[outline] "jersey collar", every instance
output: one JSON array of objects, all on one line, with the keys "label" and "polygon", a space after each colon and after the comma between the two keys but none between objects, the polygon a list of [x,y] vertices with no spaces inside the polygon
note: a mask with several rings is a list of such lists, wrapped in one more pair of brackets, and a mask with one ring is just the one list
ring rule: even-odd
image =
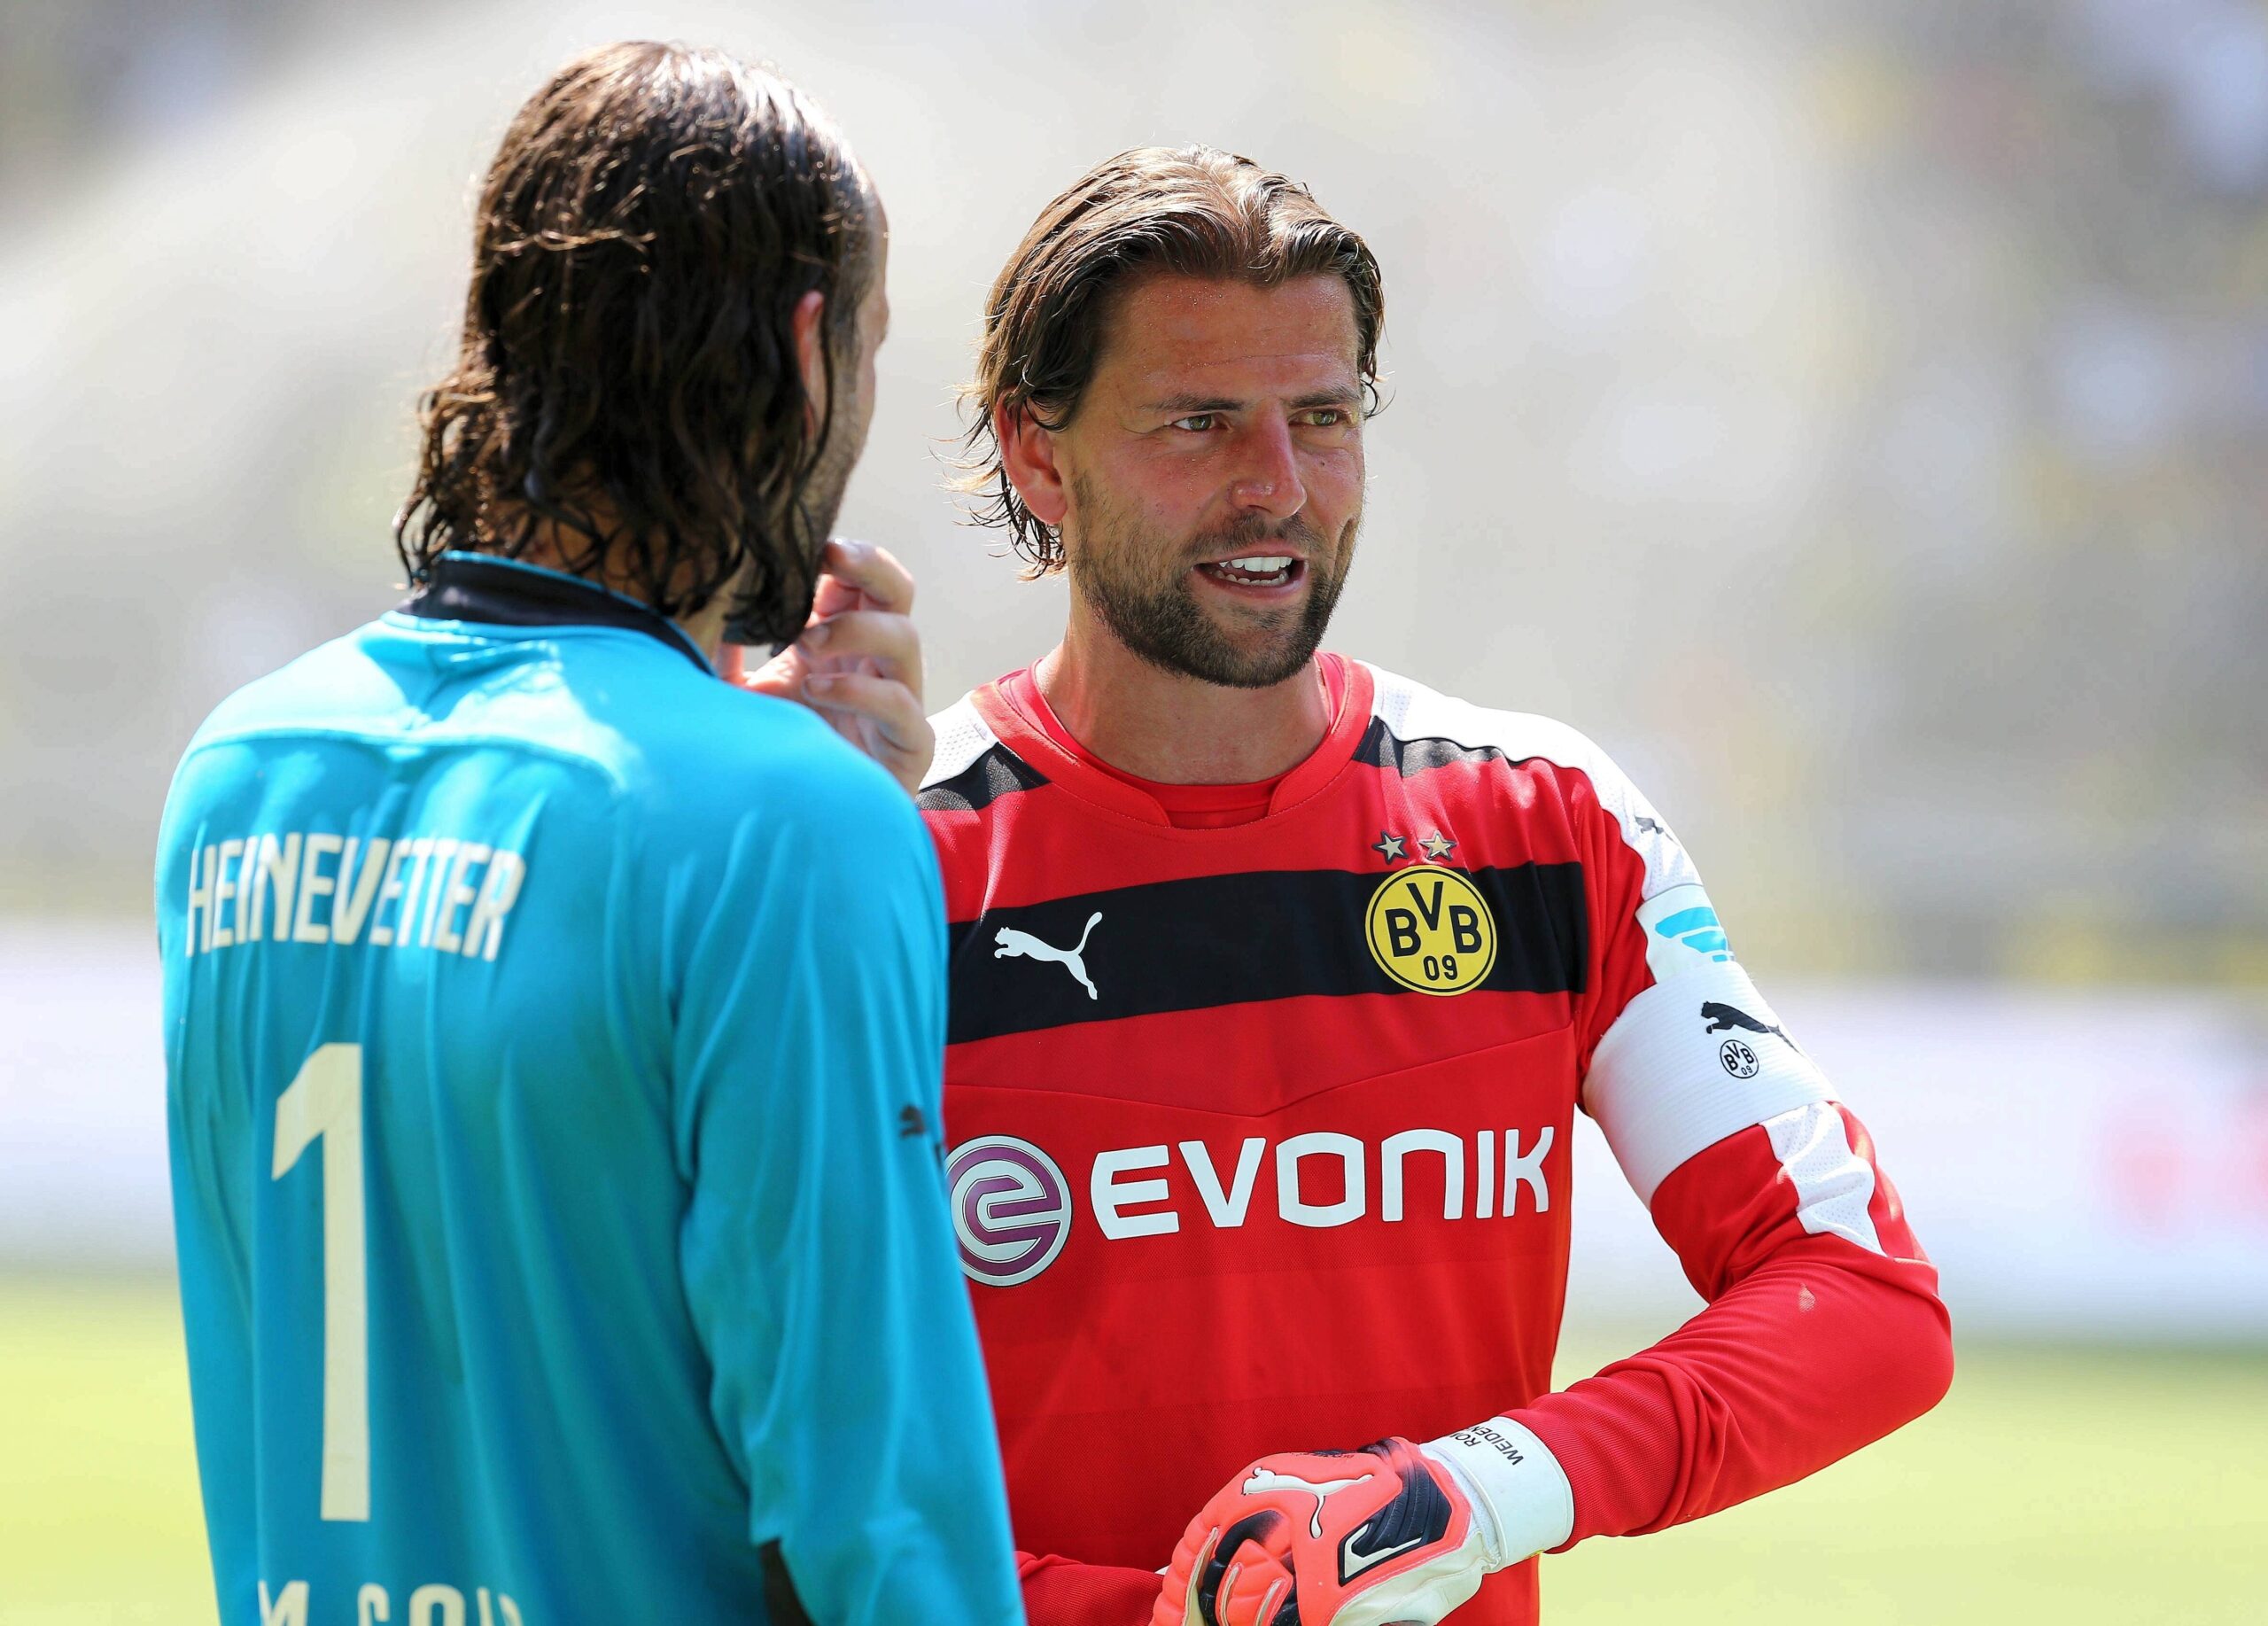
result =
[{"label": "jersey collar", "polygon": [[[1056,743],[1038,720],[1029,717],[1008,696],[1006,680],[985,685],[970,697],[973,704],[1003,744],[1050,781],[1087,801],[1144,822],[1172,828],[1169,817],[1152,795],[1098,766],[1084,753]],[[1267,817],[1273,818],[1309,799],[1331,782],[1351,760],[1369,725],[1374,696],[1373,679],[1366,665],[1326,652],[1317,657],[1317,661],[1337,663],[1345,678],[1342,699],[1323,740],[1309,756],[1283,776],[1271,794]],[[1215,829],[1184,829],[1178,833],[1194,836],[1232,836],[1253,826],[1240,825]]]},{"label": "jersey collar", "polygon": [[675,623],[644,604],[583,579],[518,561],[453,549],[441,555],[400,611],[412,617],[502,626],[594,625],[625,628],[651,636],[682,653],[705,673],[713,673],[713,665]]}]

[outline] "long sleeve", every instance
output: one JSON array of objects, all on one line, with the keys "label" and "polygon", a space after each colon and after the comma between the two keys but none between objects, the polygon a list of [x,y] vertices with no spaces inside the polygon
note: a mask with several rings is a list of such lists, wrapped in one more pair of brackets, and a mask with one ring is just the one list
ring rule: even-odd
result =
[{"label": "long sleeve", "polygon": [[1573,809],[1593,851],[1593,967],[1583,1015],[1589,1038],[1583,1101],[1706,1307],[1677,1332],[1589,1379],[1508,1414],[1532,1429],[1557,1459],[1573,1496],[1573,1539],[1655,1530],[1707,1514],[1803,1477],[1893,1430],[1934,1404],[1951,1381],[1951,1333],[1935,1278],[1867,1132],[1741,968],[1691,862],[1651,808],[1603,757],[1594,757]]},{"label": "long sleeve", "polygon": [[1698,1518],[1799,1479],[1899,1428],[1935,1404],[1951,1380],[1948,1319],[1895,1192],[1876,1165],[1870,1139],[1854,1116],[1831,1102],[1798,1110],[1720,1141],[1686,1161],[1654,1193],[1653,1219],[1709,1304],[1674,1334],[1513,1414],[1550,1446],[1570,1480],[1576,1521],[1570,1537],[1643,1533]]},{"label": "long sleeve", "polygon": [[750,1492],[750,1536],[765,1552],[773,1591],[821,1622],[1010,1622],[1019,1618],[1000,1464],[972,1314],[958,1267],[940,1168],[944,921],[934,860],[913,810],[889,790],[865,796],[819,793],[796,832],[750,828],[690,945],[677,1038],[680,1147],[693,1189],[680,1238],[687,1295],[712,1369],[711,1412]]}]

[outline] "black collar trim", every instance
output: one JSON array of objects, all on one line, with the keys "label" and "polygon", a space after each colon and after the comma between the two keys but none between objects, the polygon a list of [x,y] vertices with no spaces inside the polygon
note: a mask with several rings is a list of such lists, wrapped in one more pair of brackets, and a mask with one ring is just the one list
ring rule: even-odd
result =
[{"label": "black collar trim", "polygon": [[442,555],[400,611],[412,617],[508,626],[594,625],[619,627],[645,634],[679,650],[706,673],[714,674],[712,665],[676,624],[647,606],[588,581],[520,562],[452,550]]}]

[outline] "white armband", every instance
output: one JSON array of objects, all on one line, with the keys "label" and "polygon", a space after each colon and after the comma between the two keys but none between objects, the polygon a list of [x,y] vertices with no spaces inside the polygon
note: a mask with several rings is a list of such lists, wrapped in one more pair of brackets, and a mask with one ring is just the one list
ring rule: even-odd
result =
[{"label": "white armband", "polygon": [[1820,1070],[1787,1034],[1740,964],[1728,961],[1697,964],[1649,988],[1631,1000],[1596,1047],[1584,1090],[1586,1108],[1599,1124],[1628,1182],[1648,1205],[1666,1175],[1696,1154],[1741,1131],[1832,1100],[1832,1090]]}]

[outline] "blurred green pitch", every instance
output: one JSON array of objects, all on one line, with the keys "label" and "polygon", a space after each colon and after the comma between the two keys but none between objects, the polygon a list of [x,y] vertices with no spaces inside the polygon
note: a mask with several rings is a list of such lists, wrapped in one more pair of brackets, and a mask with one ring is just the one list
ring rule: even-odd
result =
[{"label": "blurred green pitch", "polygon": [[[2109,1352],[1985,1345],[1964,1349],[1953,1394],[1932,1416],[1884,1444],[1802,1485],[1698,1524],[1639,1541],[1601,1541],[1546,1564],[1546,1619],[1555,1626],[1767,1626],[1832,1619],[1840,1626],[1930,1622],[2071,1626],[2156,1620],[2198,1626],[2268,1621],[2268,1352]],[[0,1278],[0,1622],[11,1626],[211,1623],[214,1620],[197,1500],[178,1318],[169,1282]],[[1635,1340],[1564,1350],[1561,1381],[1586,1373]]]}]

